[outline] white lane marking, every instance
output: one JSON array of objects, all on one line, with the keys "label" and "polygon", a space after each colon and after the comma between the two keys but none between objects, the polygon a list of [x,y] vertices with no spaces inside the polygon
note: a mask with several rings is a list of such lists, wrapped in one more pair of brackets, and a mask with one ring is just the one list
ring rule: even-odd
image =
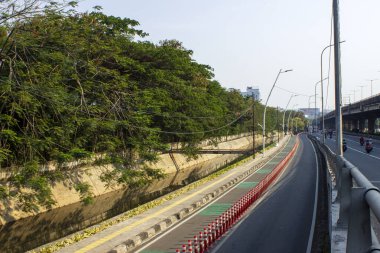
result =
[{"label": "white lane marking", "polygon": [[[359,142],[352,139],[352,137],[347,137],[347,134],[345,137],[344,135],[344,139],[348,140],[348,141],[360,144]],[[331,138],[325,138],[325,140],[330,140],[335,142],[336,140],[333,138],[329,139]],[[375,149],[379,149],[379,147],[375,147],[373,144],[373,148]]]},{"label": "white lane marking", "polygon": [[[135,252],[138,253],[150,246],[169,233],[184,223],[198,214],[206,208],[218,200],[237,187],[240,183],[245,181],[253,175],[255,174],[262,169],[266,165],[279,155],[286,147],[290,141],[290,137],[288,141],[285,145],[276,155],[269,160],[256,171],[249,175],[243,180],[224,193],[220,196],[213,200],[185,219],[181,221],[180,221],[175,225],[169,229],[165,231],[160,235],[146,244],[138,250]],[[259,200],[261,199],[260,197]]]},{"label": "white lane marking", "polygon": [[359,150],[349,147],[348,148],[350,149],[365,155],[367,155],[373,158],[380,160],[380,157],[375,156],[367,153],[365,153]]},{"label": "white lane marking", "polygon": [[[380,157],[375,156],[368,153],[363,152],[359,150],[348,146],[347,148],[353,150],[362,154],[367,155],[373,158],[380,160]],[[332,140],[334,142],[336,141],[333,139],[329,139]]]},{"label": "white lane marking", "polygon": [[315,196],[314,209],[313,213],[312,224],[310,230],[308,243],[307,252],[310,253],[312,249],[313,240],[315,227],[316,219],[317,208],[318,200],[319,176],[319,167],[316,150],[315,150],[314,146],[310,140],[311,139],[308,139],[313,149],[315,155],[316,167],[316,181]]},{"label": "white lane marking", "polygon": [[[260,203],[266,199],[268,194],[269,194],[269,196],[274,193],[266,190],[257,201],[255,201],[251,207],[249,207],[241,219],[234,225],[233,226],[223,238],[212,248],[210,253],[217,253],[219,250],[225,243],[234,233],[241,224],[249,217],[252,212]],[[281,173],[271,185],[275,185],[277,183],[288,168],[295,155],[294,154],[285,166]],[[298,146],[296,151],[295,152],[298,150],[299,146]]]},{"label": "white lane marking", "polygon": [[[348,138],[344,138],[347,140],[352,142],[359,143],[360,145],[360,143],[354,140]],[[375,147],[373,146],[374,149],[378,149],[378,147]]]}]

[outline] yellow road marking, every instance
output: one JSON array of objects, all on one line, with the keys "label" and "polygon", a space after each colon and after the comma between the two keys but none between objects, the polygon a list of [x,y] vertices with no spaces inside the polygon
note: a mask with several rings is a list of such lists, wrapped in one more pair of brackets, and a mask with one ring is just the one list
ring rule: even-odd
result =
[{"label": "yellow road marking", "polygon": [[[181,203],[186,201],[199,193],[208,189],[219,183],[229,177],[237,173],[239,171],[235,171],[228,175],[224,177],[207,186],[201,190],[195,192],[170,205],[151,215],[133,223],[100,239],[91,243],[80,249],[74,252],[79,253],[84,253],[89,251],[108,241],[125,232],[151,219],[156,217],[166,211],[172,208]],[[290,137],[288,141],[284,146],[281,151],[283,151],[284,150],[286,145],[290,142]],[[265,164],[259,169],[260,171],[265,165]]]},{"label": "yellow road marking", "polygon": [[102,244],[131,229],[139,225],[144,223],[148,220],[149,220],[158,216],[164,212],[193,197],[201,192],[210,188],[229,177],[238,172],[236,171],[228,175],[209,185],[201,190],[197,191],[166,207],[147,217],[141,219],[129,225],[102,238],[74,252],[78,253],[82,253],[87,252],[92,249]]}]

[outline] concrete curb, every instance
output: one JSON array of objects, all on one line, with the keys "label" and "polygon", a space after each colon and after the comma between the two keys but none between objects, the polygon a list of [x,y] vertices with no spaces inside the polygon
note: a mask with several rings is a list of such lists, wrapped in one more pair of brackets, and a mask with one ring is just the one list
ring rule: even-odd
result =
[{"label": "concrete curb", "polygon": [[[256,164],[250,169],[239,175],[222,186],[212,192],[207,194],[200,200],[183,209],[151,227],[143,232],[142,232],[121,244],[115,247],[107,253],[127,253],[132,252],[132,250],[146,242],[147,240],[168,229],[191,214],[198,210],[202,207],[209,202],[222,194],[227,190],[249,176],[262,166],[268,161],[279,152],[275,152],[262,161],[260,161]],[[283,147],[287,144],[285,143],[281,146]]]}]

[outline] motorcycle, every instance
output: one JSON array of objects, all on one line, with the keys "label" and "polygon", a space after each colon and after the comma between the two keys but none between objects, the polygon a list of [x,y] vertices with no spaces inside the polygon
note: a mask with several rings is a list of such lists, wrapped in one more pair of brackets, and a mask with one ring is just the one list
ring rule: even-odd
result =
[{"label": "motorcycle", "polygon": [[364,138],[362,137],[360,137],[360,145],[363,146],[364,144]]},{"label": "motorcycle", "polygon": [[347,149],[347,145],[346,140],[343,140],[343,144],[342,142],[343,147],[341,148],[343,148],[343,152],[345,152]]},{"label": "motorcycle", "polygon": [[372,151],[373,147],[371,142],[367,141],[365,147],[366,152],[369,153]]}]

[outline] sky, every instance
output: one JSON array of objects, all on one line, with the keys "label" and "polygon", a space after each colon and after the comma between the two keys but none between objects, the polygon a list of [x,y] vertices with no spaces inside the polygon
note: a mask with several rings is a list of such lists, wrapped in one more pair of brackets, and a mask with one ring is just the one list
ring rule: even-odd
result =
[{"label": "sky", "polygon": [[[165,39],[175,39],[181,41],[186,48],[194,51],[193,57],[197,62],[209,65],[214,69],[215,78],[224,88],[235,88],[244,91],[247,86],[259,86],[261,94],[261,99],[265,103],[271,88],[280,70],[293,69],[293,71],[281,74],[267,104],[285,108],[291,95],[290,91],[302,95],[292,98],[289,108],[314,107],[314,98],[315,84],[321,79],[321,51],[330,44],[332,0],[197,0],[134,0],[82,0],[79,5],[79,11],[91,11],[93,6],[100,5],[106,14],[134,19],[140,23],[139,29],[150,34],[145,39],[156,43]],[[373,81],[373,95],[380,92],[380,34],[379,30],[380,18],[380,0],[346,0],[340,2],[340,38],[345,41],[341,46],[342,98],[344,103],[357,101],[371,95],[370,79],[379,79]],[[329,50],[325,50],[322,61],[324,78],[330,76],[330,82],[324,80],[324,96],[327,101],[326,109],[335,109],[333,49],[331,53],[331,71],[329,76]],[[321,95],[319,83],[316,92]],[[317,107],[321,104],[317,97]]]}]

